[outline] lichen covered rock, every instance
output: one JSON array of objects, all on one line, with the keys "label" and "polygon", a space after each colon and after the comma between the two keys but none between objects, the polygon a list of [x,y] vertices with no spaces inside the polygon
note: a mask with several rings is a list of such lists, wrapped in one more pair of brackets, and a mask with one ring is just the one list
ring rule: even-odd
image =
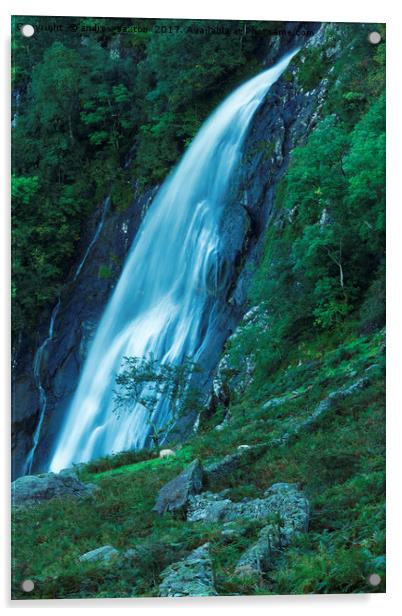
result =
[{"label": "lichen covered rock", "polygon": [[92,496],[99,488],[93,484],[85,484],[79,480],[75,474],[67,474],[45,473],[38,475],[28,475],[19,478],[12,483],[12,505],[20,507],[24,507],[33,505],[43,501],[55,498],[65,497],[82,498]]},{"label": "lichen covered rock", "polygon": [[80,556],[78,560],[81,562],[109,562],[115,560],[119,555],[119,551],[112,546],[106,545],[87,552]]},{"label": "lichen covered rock", "polygon": [[309,503],[303,493],[299,491],[296,485],[284,483],[276,483],[265,492],[267,511],[270,510],[270,521],[260,532],[257,542],[244,552],[236,566],[236,573],[242,575],[259,575],[267,569],[281,550],[289,546],[296,535],[308,531],[309,513]]},{"label": "lichen covered rock", "polygon": [[159,587],[159,595],[163,597],[204,596],[213,596],[217,595],[214,585],[214,580],[211,560],[209,554],[209,544],[206,543],[189,554],[186,558],[167,567],[161,574],[162,582]]}]

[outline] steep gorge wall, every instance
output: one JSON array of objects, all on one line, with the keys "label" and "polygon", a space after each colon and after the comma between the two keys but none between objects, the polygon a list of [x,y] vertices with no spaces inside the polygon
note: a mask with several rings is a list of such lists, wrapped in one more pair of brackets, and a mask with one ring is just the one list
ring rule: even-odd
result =
[{"label": "steep gorge wall", "polygon": [[[222,258],[230,273],[231,283],[228,294],[222,298],[223,308],[214,347],[209,349],[203,360],[206,369],[203,385],[208,390],[215,369],[219,361],[225,341],[233,332],[247,308],[247,291],[250,280],[252,265],[259,259],[264,239],[264,232],[274,212],[273,207],[277,184],[287,167],[292,149],[304,140],[313,127],[325,96],[326,80],[322,80],[314,90],[305,92],[298,81],[298,67],[291,65],[286,73],[271,89],[264,102],[256,112],[246,140],[242,164],[225,208],[221,230],[222,244]],[[61,304],[52,340],[46,348],[41,367],[41,382],[47,396],[47,408],[33,467],[33,473],[45,469],[54,439],[73,395],[88,348],[100,317],[120,274],[126,256],[155,190],[135,198],[131,207],[124,212],[111,212],[76,281],[66,285],[61,294]],[[40,415],[38,392],[32,369],[36,347],[29,341],[21,344],[14,368],[13,394],[13,474],[16,478],[22,473],[25,459],[32,446],[32,437]],[[322,26],[306,44],[306,37],[298,32],[318,29],[320,24],[290,24],[291,36],[275,40],[265,64],[270,65],[290,47],[305,45],[307,50],[321,44],[327,26]],[[99,224],[99,213],[89,223],[87,232],[81,241],[80,262]],[[177,427],[182,439],[192,428],[194,417],[188,417]],[[46,337],[50,317],[46,314],[38,338],[40,344]]]}]

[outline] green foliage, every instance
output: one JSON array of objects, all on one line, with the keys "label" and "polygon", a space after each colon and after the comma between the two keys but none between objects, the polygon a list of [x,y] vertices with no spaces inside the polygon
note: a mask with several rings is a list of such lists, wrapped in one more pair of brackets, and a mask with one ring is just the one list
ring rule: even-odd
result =
[{"label": "green foliage", "polygon": [[[23,38],[17,30],[17,23],[29,23],[29,18],[20,16],[13,20],[12,54],[13,94],[13,172],[17,178],[38,177],[34,200],[30,198],[29,213],[21,216],[18,204],[14,207],[13,230],[16,249],[13,289],[13,330],[16,335],[24,329],[34,330],[43,309],[54,302],[73,262],[79,236],[89,216],[107,194],[111,194],[112,209],[123,211],[133,202],[133,178],[140,188],[162,182],[211,110],[240,82],[261,69],[259,59],[269,44],[268,31],[277,27],[279,23],[192,21],[114,19],[112,29],[108,20],[87,18],[69,19],[68,29],[64,18],[36,17],[43,30],[38,37]],[[229,36],[217,36],[212,32],[217,25],[230,28],[234,33]],[[61,26],[55,33],[46,26]],[[163,28],[169,28],[169,35],[163,34]],[[125,34],[117,34],[120,27]]]},{"label": "green foliage", "polygon": [[386,291],[386,277],[385,264],[383,261],[379,267],[377,272],[364,298],[364,300],[360,308],[360,314],[362,330],[365,331],[371,331],[385,324],[386,313],[384,300]]},{"label": "green foliage", "polygon": [[306,55],[303,55],[301,60],[297,59],[298,73],[298,79],[304,89],[308,91],[314,88],[319,84],[320,80],[324,78],[331,65],[330,61],[320,47],[315,47],[310,49]]},{"label": "green foliage", "polygon": [[[249,353],[257,339],[260,350],[260,369],[275,369],[289,348],[315,326],[328,330],[338,326],[351,313],[360,307],[370,284],[384,259],[385,235],[385,98],[380,89],[380,74],[384,73],[383,52],[368,52],[366,40],[359,31],[356,37],[356,51],[353,55],[354,83],[361,83],[370,68],[377,76],[375,83],[364,84],[364,100],[352,94],[343,73],[329,88],[327,110],[305,143],[293,150],[289,168],[277,191],[276,204],[277,220],[268,232],[264,256],[255,274],[251,296],[252,302],[265,308],[271,323],[270,327],[255,328],[255,337],[244,337],[243,353]],[[384,319],[384,284],[378,283],[375,287],[381,294],[365,302],[363,321],[381,327]],[[359,99],[359,107],[353,112],[354,126],[350,121],[350,102]],[[345,71],[344,58],[351,56],[348,50],[335,67]]]},{"label": "green foliage", "polygon": [[[201,392],[190,384],[192,379],[196,372],[200,371],[200,367],[187,356],[178,364],[160,361],[152,357],[125,357],[122,370],[116,375],[115,408],[116,412],[126,411],[131,412],[138,403],[146,410],[146,421],[151,430],[151,437],[156,448],[158,448],[162,438],[167,436],[178,420],[190,411],[196,411],[201,409]],[[154,418],[154,412],[160,404],[167,404],[169,409],[169,419],[160,426]]]},{"label": "green foliage", "polygon": [[102,264],[99,266],[98,273],[98,278],[105,280],[109,279],[111,277],[112,273],[108,265],[104,264]]}]

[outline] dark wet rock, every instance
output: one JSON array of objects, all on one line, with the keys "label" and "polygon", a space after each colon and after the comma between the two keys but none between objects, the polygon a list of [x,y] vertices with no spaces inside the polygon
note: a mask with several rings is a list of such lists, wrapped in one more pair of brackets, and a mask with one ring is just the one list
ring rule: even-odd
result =
[{"label": "dark wet rock", "polygon": [[211,560],[209,554],[209,544],[206,543],[189,554],[186,558],[167,567],[160,575],[162,581],[159,587],[159,595],[163,597],[204,596],[213,596],[217,595],[214,585],[214,580]]},{"label": "dark wet rock", "polygon": [[[99,206],[87,223],[77,250],[77,261],[72,267],[62,291],[60,307],[54,326],[54,335],[43,356],[41,368],[41,382],[47,397],[47,413],[43,424],[40,442],[35,455],[33,472],[46,470],[49,456],[78,382],[81,369],[104,308],[119,277],[128,251],[142,220],[142,213],[156,190],[151,189],[138,197],[133,197],[132,205],[123,213],[110,208],[101,232],[76,279],[75,274],[94,236],[103,211]],[[19,477],[24,471],[24,463],[32,445],[32,436],[39,418],[39,396],[33,373],[34,353],[48,335],[51,307],[44,314],[36,337],[25,337],[17,348],[13,369],[13,455],[13,477]],[[107,277],[99,276],[100,265],[106,265],[110,273]]]},{"label": "dark wet rock", "polygon": [[257,542],[245,551],[237,563],[235,571],[239,574],[248,576],[253,575],[259,575],[268,569],[277,555],[291,544],[296,535],[307,531],[309,519],[309,504],[307,499],[295,484],[279,483],[274,485],[265,492],[265,505],[268,516],[273,519],[261,530]]},{"label": "dark wet rock", "polygon": [[42,501],[64,497],[83,498],[91,496],[100,489],[96,485],[92,484],[84,484],[73,474],[71,475],[67,474],[63,475],[54,473],[47,473],[39,475],[28,475],[19,478],[12,483],[12,505],[19,507],[24,507],[36,504]]},{"label": "dark wet rock", "polygon": [[85,553],[77,559],[81,562],[110,562],[114,560],[119,557],[120,553],[113,546],[107,545],[95,549]]},{"label": "dark wet rock", "polygon": [[179,475],[162,487],[159,493],[153,510],[161,515],[167,512],[180,513],[186,510],[190,496],[197,494],[202,490],[203,484],[203,468],[199,459],[196,459]]}]

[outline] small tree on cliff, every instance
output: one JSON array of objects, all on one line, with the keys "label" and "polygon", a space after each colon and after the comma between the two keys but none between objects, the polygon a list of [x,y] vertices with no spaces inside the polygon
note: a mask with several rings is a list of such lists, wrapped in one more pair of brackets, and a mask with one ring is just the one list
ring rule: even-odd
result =
[{"label": "small tree on cliff", "polygon": [[[194,374],[200,371],[200,366],[186,356],[179,365],[158,360],[151,355],[149,358],[143,357],[124,357],[122,370],[116,375],[117,390],[114,392],[115,412],[131,412],[136,404],[140,404],[146,411],[146,421],[150,428],[150,435],[155,447],[159,449],[161,442],[171,430],[178,419],[191,410],[201,410],[201,392],[190,383]],[[154,416],[158,405],[164,403],[169,406],[169,413],[167,421],[158,426],[157,420]]]}]

